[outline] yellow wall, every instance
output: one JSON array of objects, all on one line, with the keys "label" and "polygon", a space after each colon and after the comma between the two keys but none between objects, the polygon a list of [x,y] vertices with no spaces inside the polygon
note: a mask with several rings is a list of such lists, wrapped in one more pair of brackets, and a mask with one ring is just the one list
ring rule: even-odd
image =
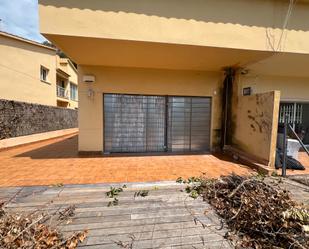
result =
[{"label": "yellow wall", "polygon": [[[285,77],[272,76],[262,73],[255,86],[257,93],[273,90],[282,90],[283,98],[308,98],[302,89],[307,89],[305,78],[291,77],[301,74],[306,77],[308,70],[302,70],[309,60],[309,24],[308,19],[309,1],[297,1],[286,29],[282,30],[288,8],[289,1],[285,0],[137,0],[65,0],[39,0],[40,26],[41,33],[51,40],[79,64],[82,64],[79,71],[81,81],[83,74],[95,74],[97,83],[89,86],[81,82],[79,86],[79,99],[80,103],[79,116],[80,135],[79,140],[79,151],[103,151],[103,113],[102,92],[123,93],[213,96],[212,115],[212,145],[217,144],[218,136],[216,131],[220,128],[221,108],[221,100],[222,72],[224,67],[255,67],[257,62],[265,60],[262,69],[277,74],[286,73]],[[269,152],[257,149],[258,154],[272,161],[272,151],[268,145],[274,146],[275,142],[260,139],[259,142],[266,143]],[[237,85],[239,96],[243,85],[253,84],[251,79],[241,77]],[[94,97],[88,97],[88,87],[94,91]],[[240,142],[243,138],[240,129],[236,136]],[[298,82],[300,88],[292,90],[294,82]],[[245,108],[247,102],[241,98],[244,102],[239,104]],[[272,133],[276,128],[273,119]],[[209,73],[205,71],[215,71],[218,73]],[[266,105],[260,107],[268,110]],[[243,107],[238,115],[242,115]],[[250,143],[249,148],[254,146]]]},{"label": "yellow wall", "polygon": [[282,29],[287,12],[289,1],[281,0],[201,0],[90,0],[68,0],[64,1],[54,0],[40,0],[40,25],[42,34],[117,39],[195,45],[272,51],[276,50],[290,52],[309,53],[309,24],[308,20],[309,4],[299,0],[293,10],[286,31],[282,33]]},{"label": "yellow wall", "polygon": [[[149,69],[117,68],[107,67],[79,66],[79,151],[103,151],[103,93],[117,93],[140,94],[163,95],[207,96],[212,97],[212,120],[211,125],[213,150],[218,141],[218,135],[215,130],[220,129],[221,123],[220,119],[221,111],[221,89],[222,75],[217,73],[194,71],[161,70]],[[82,75],[89,74],[96,76],[96,83],[82,83]],[[93,91],[95,95],[89,97],[89,88]]]},{"label": "yellow wall", "polygon": [[277,137],[278,117],[280,96],[280,92],[267,92],[269,93],[258,94],[247,96],[238,96],[236,101],[234,102],[232,124],[232,146],[246,153],[264,161],[270,166],[274,166],[275,158],[276,141]]},{"label": "yellow wall", "polygon": [[260,93],[277,90],[281,92],[281,101],[301,101],[309,102],[309,78],[299,77],[288,77],[268,75],[262,75],[251,73],[247,75],[241,76],[240,75],[238,93],[241,96],[243,87],[252,87],[253,93]]},{"label": "yellow wall", "polygon": [[[48,105],[56,106],[56,70],[55,51],[35,45],[7,37],[0,34],[0,98],[5,99]],[[49,69],[48,83],[40,81],[40,67],[41,65]]]}]

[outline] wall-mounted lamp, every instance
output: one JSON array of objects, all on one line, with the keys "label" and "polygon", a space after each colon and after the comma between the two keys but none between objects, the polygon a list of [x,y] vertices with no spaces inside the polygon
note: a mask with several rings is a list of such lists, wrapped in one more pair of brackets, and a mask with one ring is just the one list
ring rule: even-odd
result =
[{"label": "wall-mounted lamp", "polygon": [[87,94],[89,98],[93,98],[94,96],[94,92],[95,94],[94,90],[90,89],[89,88]]},{"label": "wall-mounted lamp", "polygon": [[249,70],[244,68],[242,70],[241,68],[241,72],[240,70],[241,75],[247,75],[249,72]]}]

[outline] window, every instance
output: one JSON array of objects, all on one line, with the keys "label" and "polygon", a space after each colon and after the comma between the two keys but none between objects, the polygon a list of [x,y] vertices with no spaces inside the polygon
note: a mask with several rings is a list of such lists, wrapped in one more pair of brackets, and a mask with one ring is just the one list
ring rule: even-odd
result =
[{"label": "window", "polygon": [[70,99],[76,101],[77,101],[77,85],[76,85],[71,82],[70,83]]},{"label": "window", "polygon": [[40,77],[41,81],[47,82],[48,80],[48,76],[49,70],[46,68],[42,66],[41,65],[40,72]]},{"label": "window", "polygon": [[286,117],[288,123],[289,123],[298,135],[302,140],[304,144],[309,144],[309,103],[291,102],[289,103],[281,103],[280,105],[279,116],[279,124],[283,124]]}]

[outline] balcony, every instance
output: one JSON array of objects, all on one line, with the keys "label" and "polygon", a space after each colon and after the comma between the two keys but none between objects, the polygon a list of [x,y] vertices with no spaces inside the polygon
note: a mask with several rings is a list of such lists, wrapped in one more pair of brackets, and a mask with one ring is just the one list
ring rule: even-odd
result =
[{"label": "balcony", "polygon": [[69,91],[64,90],[66,89],[58,85],[57,86],[57,97],[63,98],[65,99],[69,99],[68,92]]}]

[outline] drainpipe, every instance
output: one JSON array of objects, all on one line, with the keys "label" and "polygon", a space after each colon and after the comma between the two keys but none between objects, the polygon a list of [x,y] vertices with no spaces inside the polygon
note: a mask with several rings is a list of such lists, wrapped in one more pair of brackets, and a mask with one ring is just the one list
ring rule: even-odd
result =
[{"label": "drainpipe", "polygon": [[235,74],[235,70],[232,68],[225,68],[225,78],[223,84],[223,90],[222,111],[222,118],[221,139],[221,149],[223,150],[225,145],[227,145],[231,143],[230,138],[231,122],[232,102],[233,85]]},{"label": "drainpipe", "polygon": [[285,115],[284,118],[284,127],[283,144],[283,154],[282,171],[282,177],[286,177],[286,171],[287,155],[287,140],[288,124],[288,115]]}]

